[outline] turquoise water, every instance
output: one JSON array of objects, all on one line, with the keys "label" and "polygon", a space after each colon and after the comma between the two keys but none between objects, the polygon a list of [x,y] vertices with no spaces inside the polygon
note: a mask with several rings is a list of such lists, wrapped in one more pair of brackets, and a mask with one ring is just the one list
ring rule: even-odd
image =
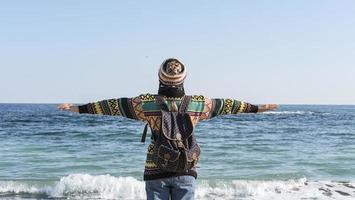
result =
[{"label": "turquoise water", "polygon": [[[352,187],[355,181],[355,106],[282,105],[278,111],[259,114],[244,114],[220,117],[198,124],[195,131],[202,150],[198,171],[199,188],[197,194],[197,199],[237,199],[261,199],[268,197],[283,199],[289,192],[296,200],[309,193],[309,198],[328,199],[354,198],[355,191]],[[144,124],[120,117],[87,115],[58,111],[53,104],[0,104],[0,198],[12,199],[33,198],[75,198],[122,199],[144,199],[144,182],[142,181],[146,149],[148,144],[139,143]],[[325,195],[326,185],[331,183],[349,196],[335,192],[330,195]]]}]

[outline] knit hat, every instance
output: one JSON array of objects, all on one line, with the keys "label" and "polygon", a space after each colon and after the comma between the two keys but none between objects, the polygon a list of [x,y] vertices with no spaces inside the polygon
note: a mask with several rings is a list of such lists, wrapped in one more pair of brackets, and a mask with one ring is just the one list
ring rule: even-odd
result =
[{"label": "knit hat", "polygon": [[186,71],[185,67],[178,59],[174,58],[168,58],[170,59],[166,59],[161,65],[159,71],[159,79],[162,84],[169,86],[174,86],[181,85],[184,81],[186,77]]}]

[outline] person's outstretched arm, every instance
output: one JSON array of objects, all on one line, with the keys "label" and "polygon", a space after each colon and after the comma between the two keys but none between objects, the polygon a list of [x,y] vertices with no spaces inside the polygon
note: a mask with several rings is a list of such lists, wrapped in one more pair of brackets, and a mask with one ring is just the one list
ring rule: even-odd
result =
[{"label": "person's outstretched arm", "polygon": [[141,104],[140,97],[133,98],[121,98],[104,100],[86,104],[77,106],[72,104],[67,103],[58,105],[58,109],[66,111],[91,114],[106,115],[121,116],[133,119],[145,121],[145,118]]},{"label": "person's outstretched arm", "polygon": [[276,110],[279,107],[275,104],[272,104],[256,105],[249,103],[233,99],[214,98],[214,99],[205,98],[204,101],[205,102],[203,114],[201,115],[200,119],[203,120],[209,119],[217,116],[224,115],[228,115],[242,113],[257,113]]}]

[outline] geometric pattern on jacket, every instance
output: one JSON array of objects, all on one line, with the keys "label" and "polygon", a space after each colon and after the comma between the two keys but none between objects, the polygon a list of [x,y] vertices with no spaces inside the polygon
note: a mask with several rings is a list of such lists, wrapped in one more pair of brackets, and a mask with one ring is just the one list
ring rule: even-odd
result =
[{"label": "geometric pattern on jacket", "polygon": [[[104,115],[122,116],[128,118],[142,121],[149,124],[153,134],[158,134],[161,123],[161,118],[160,105],[156,101],[156,95],[147,94],[143,94],[136,97],[130,98],[124,98],[108,99],[79,106],[79,112],[84,113]],[[258,111],[258,107],[249,103],[232,99],[215,98],[211,99],[201,95],[194,95],[187,107],[187,111],[195,127],[199,121],[207,120],[217,116],[242,113],[255,113]],[[159,169],[154,163],[152,158],[154,143],[154,139],[151,139],[151,142],[148,146],[144,174],[144,180],[152,180],[156,179],[182,175],[191,175],[197,178],[197,173],[195,168],[183,173],[179,173],[165,172]],[[171,98],[163,97],[165,103],[171,111],[171,109],[178,110],[181,103],[182,97],[177,97]]]}]

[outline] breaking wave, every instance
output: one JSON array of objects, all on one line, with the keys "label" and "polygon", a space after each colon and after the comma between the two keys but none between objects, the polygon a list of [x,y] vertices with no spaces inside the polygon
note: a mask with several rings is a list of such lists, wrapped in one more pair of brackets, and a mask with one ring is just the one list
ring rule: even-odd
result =
[{"label": "breaking wave", "polygon": [[[251,181],[245,180],[223,181],[199,180],[196,195],[196,199],[226,199],[243,199],[247,200],[256,199],[260,200],[275,199],[287,199],[291,200],[295,199],[342,199],[346,200],[354,199],[355,193],[355,189],[354,182],[313,181],[307,181],[305,177],[301,179],[284,181]],[[109,175],[101,175],[95,176],[87,174],[72,174],[62,178],[51,185],[42,185],[39,183],[35,183],[12,181],[0,181],[0,198],[17,199],[22,196],[45,199],[61,198],[70,199],[126,199],[145,199],[145,193],[144,182],[131,177],[116,177]]]}]

